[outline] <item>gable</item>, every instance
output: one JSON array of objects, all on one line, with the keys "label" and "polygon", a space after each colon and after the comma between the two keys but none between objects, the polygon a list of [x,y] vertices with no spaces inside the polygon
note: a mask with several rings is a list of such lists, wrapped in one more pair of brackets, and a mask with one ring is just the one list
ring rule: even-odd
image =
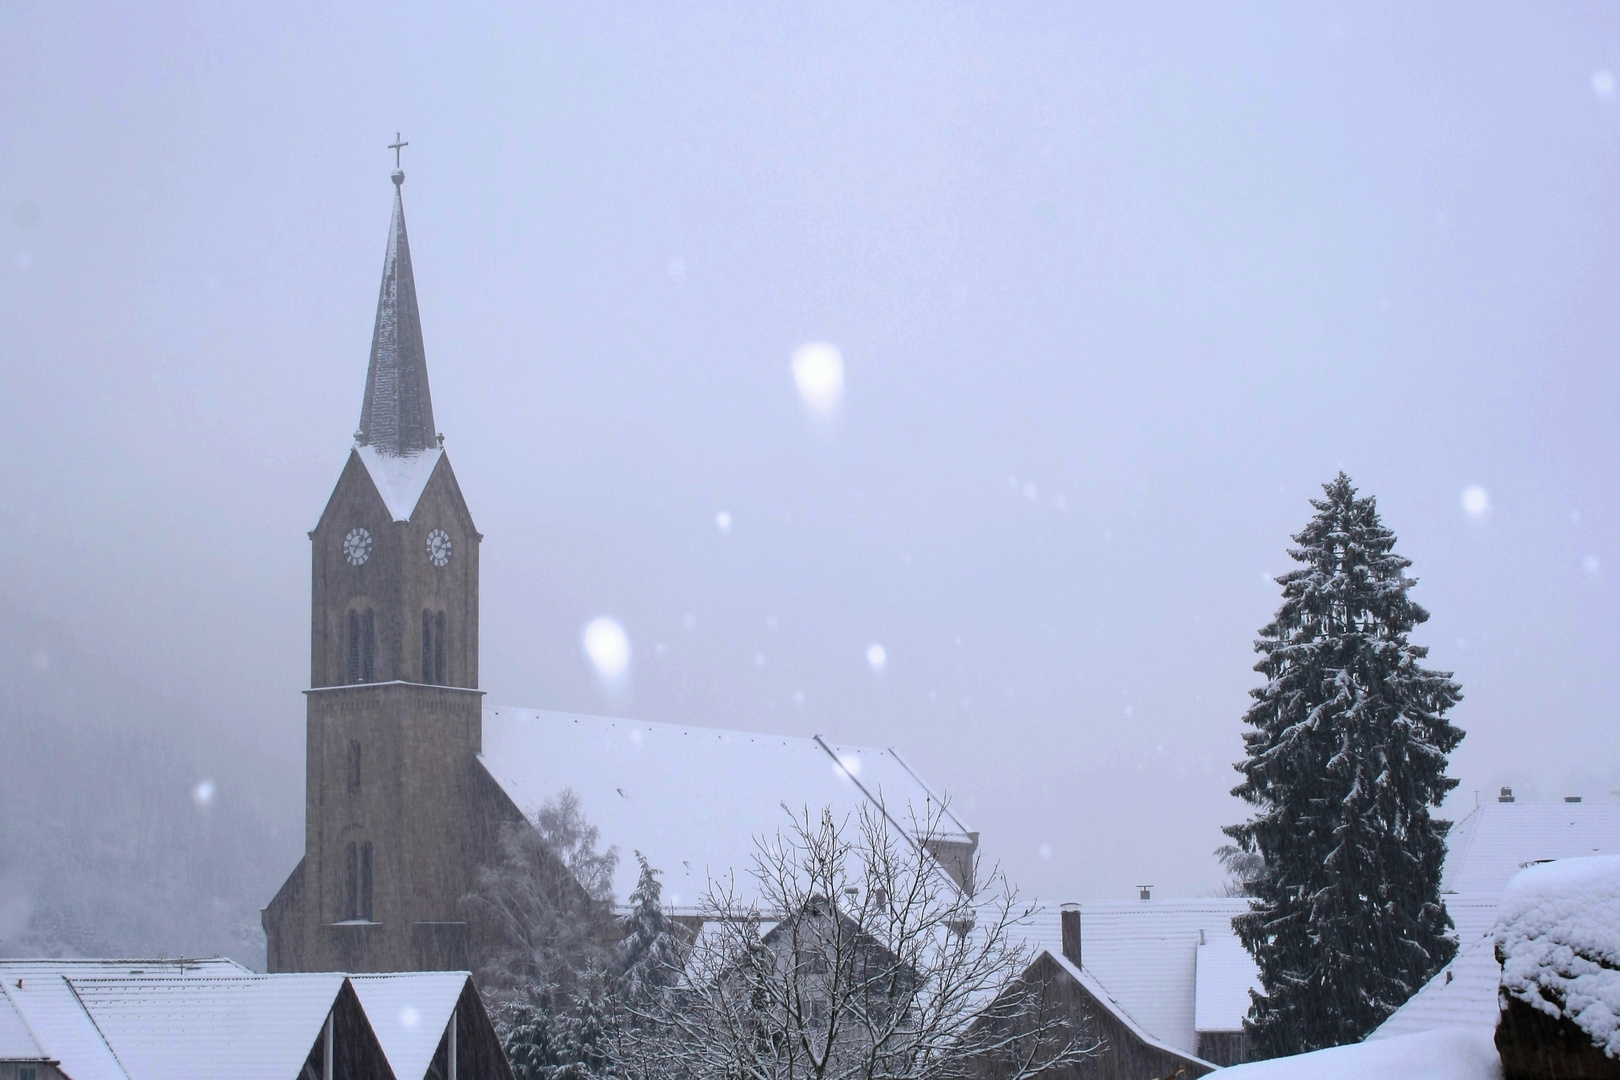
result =
[{"label": "gable", "polygon": [[372,482],[394,521],[399,522],[409,521],[423,493],[444,455],[441,447],[398,456],[381,453],[373,446],[358,446],[353,451],[365,467]]},{"label": "gable", "polygon": [[[907,824],[909,807],[920,815],[941,802],[893,751],[837,746],[818,738],[799,738],[494,706],[484,709],[481,764],[510,800],[532,820],[541,805],[570,788],[580,797],[585,818],[601,832],[603,846],[615,845],[621,854],[613,885],[616,900],[624,903],[638,876],[634,851],[641,851],[662,875],[666,912],[695,914],[710,881],[734,876],[744,897],[752,894],[750,877],[757,837],[791,829],[794,817],[830,806],[836,818],[854,819],[863,806],[883,805],[897,826]],[[956,817],[947,813],[944,823],[964,844],[977,842]]]}]

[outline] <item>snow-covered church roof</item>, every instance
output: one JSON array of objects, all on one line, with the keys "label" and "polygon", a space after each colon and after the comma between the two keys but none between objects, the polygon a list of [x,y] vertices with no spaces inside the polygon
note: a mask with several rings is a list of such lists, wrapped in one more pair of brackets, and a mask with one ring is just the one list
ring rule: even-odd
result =
[{"label": "snow-covered church roof", "polygon": [[[600,830],[603,844],[617,846],[621,856],[614,882],[615,900],[625,902],[639,871],[632,853],[639,850],[662,875],[666,910],[694,912],[711,882],[735,873],[740,894],[749,889],[757,838],[790,828],[794,817],[829,806],[836,817],[854,819],[862,807],[882,805],[895,825],[908,832],[913,809],[919,818],[942,802],[894,750],[841,746],[820,737],[800,738],[516,708],[490,706],[484,710],[482,765],[518,807],[529,815],[568,788],[579,796],[585,818]],[[972,844],[977,839],[946,809],[937,838]]]}]

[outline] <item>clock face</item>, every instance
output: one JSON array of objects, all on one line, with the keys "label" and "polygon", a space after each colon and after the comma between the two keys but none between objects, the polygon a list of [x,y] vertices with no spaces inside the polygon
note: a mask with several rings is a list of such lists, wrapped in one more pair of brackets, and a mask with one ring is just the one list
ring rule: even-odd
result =
[{"label": "clock face", "polygon": [[353,528],[346,536],[343,542],[343,552],[347,560],[351,565],[358,566],[366,562],[372,550],[373,542],[371,534],[365,528]]},{"label": "clock face", "polygon": [[427,554],[433,565],[441,567],[447,564],[452,554],[452,546],[451,539],[443,529],[433,529],[427,537]]}]

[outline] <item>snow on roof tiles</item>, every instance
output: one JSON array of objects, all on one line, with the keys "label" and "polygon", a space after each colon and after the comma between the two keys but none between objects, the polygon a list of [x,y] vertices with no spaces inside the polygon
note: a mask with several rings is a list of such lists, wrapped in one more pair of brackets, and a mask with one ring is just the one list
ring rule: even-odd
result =
[{"label": "snow on roof tiles", "polygon": [[392,1070],[399,1078],[425,1077],[434,1054],[445,1033],[451,1014],[470,977],[469,972],[414,972],[349,976]]},{"label": "snow on roof tiles", "polygon": [[1445,1028],[1470,1028],[1494,1031],[1498,1016],[1498,989],[1500,969],[1495,960],[1493,936],[1477,936],[1466,943],[1455,958],[1368,1036],[1367,1040],[1376,1040]]},{"label": "snow on roof tiles", "polygon": [[1087,970],[1073,964],[1058,950],[1048,948],[1043,950],[1071,977],[1081,984],[1094,999],[1106,1007],[1114,1005],[1115,1018],[1133,1035],[1147,1045],[1163,1049],[1170,1049],[1199,1061],[1195,1055],[1143,1028],[1120,1004],[1117,998]]},{"label": "snow on roof tiles", "polygon": [[[1168,1045],[1188,1054],[1196,1053],[1199,944],[1234,939],[1230,919],[1248,908],[1247,898],[1205,898],[1089,903],[1081,905],[1081,956],[1084,969],[1106,989],[1108,996],[1142,1027]],[[1206,978],[1204,990],[1213,1002],[1242,994],[1258,983],[1252,963],[1245,972],[1237,963],[1212,969]],[[1041,911],[1030,931],[1030,938],[1055,955],[1061,955],[1061,925],[1057,909]]]},{"label": "snow on roof tiles", "polygon": [[409,521],[426,486],[443,455],[441,447],[398,455],[382,453],[376,447],[356,445],[353,450],[361,460],[394,521]]},{"label": "snow on roof tiles", "polygon": [[1544,860],[1593,855],[1620,854],[1620,802],[1545,803],[1492,803],[1477,807],[1452,829],[1443,880],[1444,890],[1464,896],[1500,896],[1508,881],[1527,865]]},{"label": "snow on roof tiles", "polygon": [[[484,709],[482,764],[520,810],[532,815],[543,803],[570,787],[580,797],[585,818],[600,829],[603,844],[617,846],[622,856],[613,885],[617,900],[625,901],[639,870],[631,852],[640,850],[661,873],[667,909],[690,912],[699,904],[711,881],[735,873],[739,889],[747,889],[758,836],[790,827],[793,816],[830,807],[836,816],[853,818],[867,801],[881,799],[892,819],[905,825],[908,805],[923,815],[930,800],[940,801],[892,751],[831,745],[820,740],[493,706]],[[945,823],[965,840],[968,832],[953,815]]]},{"label": "snow on roof tiles", "polygon": [[196,977],[71,978],[68,983],[112,1049],[130,1080],[215,1080],[223,1076],[280,1080],[297,1076],[346,977],[337,973]]},{"label": "snow on roof tiles", "polygon": [[182,975],[189,980],[246,975],[248,970],[227,959],[182,960],[0,959],[0,975],[7,997],[43,1053],[60,1064],[60,1071],[76,1080],[128,1080],[127,1074],[69,983],[69,977]]},{"label": "snow on roof tiles", "polygon": [[1235,934],[1210,932],[1196,950],[1195,999],[1194,1027],[1197,1032],[1240,1032],[1251,1005],[1250,989],[1259,990],[1258,968]]},{"label": "snow on roof tiles", "polygon": [[49,1055],[44,1053],[2,985],[0,985],[0,1061],[8,1062],[49,1060]]}]

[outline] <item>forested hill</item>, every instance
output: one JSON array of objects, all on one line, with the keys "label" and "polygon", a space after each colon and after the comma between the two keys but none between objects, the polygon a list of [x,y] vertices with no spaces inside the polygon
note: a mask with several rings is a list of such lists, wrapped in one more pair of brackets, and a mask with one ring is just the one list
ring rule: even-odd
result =
[{"label": "forested hill", "polygon": [[285,769],[269,770],[215,725],[83,653],[48,623],[0,602],[0,876],[0,955],[230,956],[260,970],[265,956],[259,913],[302,851],[301,792]]}]

